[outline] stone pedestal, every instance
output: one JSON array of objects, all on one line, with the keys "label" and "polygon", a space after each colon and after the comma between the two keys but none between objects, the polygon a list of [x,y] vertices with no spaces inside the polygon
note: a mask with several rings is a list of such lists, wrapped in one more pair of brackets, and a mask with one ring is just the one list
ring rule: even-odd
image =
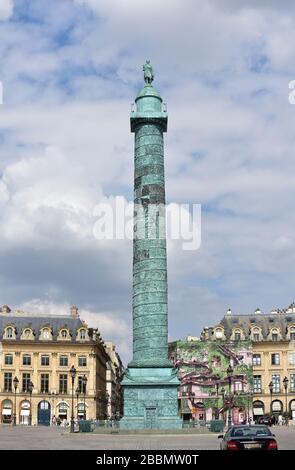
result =
[{"label": "stone pedestal", "polygon": [[179,381],[173,368],[128,368],[125,374],[123,382],[124,390],[124,416],[120,423],[120,429],[178,429],[182,428],[182,421],[179,417],[178,412],[178,397],[177,399]]}]

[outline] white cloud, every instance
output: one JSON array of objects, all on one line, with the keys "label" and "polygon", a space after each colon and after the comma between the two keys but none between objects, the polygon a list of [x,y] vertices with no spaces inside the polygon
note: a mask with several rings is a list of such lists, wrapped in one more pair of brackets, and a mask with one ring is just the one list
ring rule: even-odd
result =
[{"label": "white cloud", "polygon": [[[92,236],[93,223],[92,210],[99,201],[123,193],[129,200],[132,196],[133,162],[133,140],[129,128],[130,105],[143,83],[141,65],[149,57],[156,69],[155,82],[168,104],[169,126],[165,141],[166,157],[167,197],[169,201],[202,203],[202,247],[196,252],[184,253],[178,243],[169,243],[170,335],[198,334],[201,327],[218,319],[230,305],[233,311],[251,311],[259,304],[265,310],[288,303],[293,289],[294,263],[293,207],[294,193],[293,121],[295,108],[288,103],[288,83],[292,78],[292,52],[294,21],[285,6],[277,10],[274,2],[247,2],[250,8],[240,8],[241,2],[186,0],[156,3],[120,0],[77,2],[30,3],[30,14],[44,23],[3,23],[0,33],[0,47],[5,98],[0,115],[1,138],[0,157],[0,296],[8,303],[22,304],[37,296],[47,309],[48,295],[57,309],[63,309],[63,302],[76,303],[90,320],[99,318],[110,340],[115,332],[113,327],[117,320],[123,335],[117,338],[126,354],[131,341],[128,331],[131,320],[131,277],[132,249],[130,243],[118,242],[98,243]],[[98,15],[90,16],[86,4]]]},{"label": "white cloud", "polygon": [[12,16],[14,7],[13,0],[1,0],[0,5],[0,20],[4,21],[8,19]]}]

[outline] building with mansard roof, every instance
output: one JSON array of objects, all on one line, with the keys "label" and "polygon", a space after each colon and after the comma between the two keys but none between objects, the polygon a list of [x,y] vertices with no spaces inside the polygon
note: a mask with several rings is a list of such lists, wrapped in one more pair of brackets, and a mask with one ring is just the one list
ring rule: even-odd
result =
[{"label": "building with mansard roof", "polygon": [[220,342],[251,340],[252,346],[253,386],[253,411],[256,418],[267,413],[277,417],[285,415],[295,423],[295,302],[285,309],[273,310],[267,314],[258,309],[252,314],[243,315],[234,313],[229,309],[219,323],[211,327],[204,327],[201,336],[202,340],[212,340]]},{"label": "building with mansard roof", "polygon": [[[73,306],[69,315],[40,315],[30,314],[20,311],[14,312],[5,304],[0,310],[0,423],[11,423],[15,420],[17,424],[49,424],[56,420],[69,423],[72,415],[72,399],[74,395],[74,418],[100,419],[107,419],[106,378],[107,363],[112,360],[107,353],[105,345],[97,329],[90,328],[80,317],[77,307]],[[75,372],[73,380],[70,371],[73,365]]]}]

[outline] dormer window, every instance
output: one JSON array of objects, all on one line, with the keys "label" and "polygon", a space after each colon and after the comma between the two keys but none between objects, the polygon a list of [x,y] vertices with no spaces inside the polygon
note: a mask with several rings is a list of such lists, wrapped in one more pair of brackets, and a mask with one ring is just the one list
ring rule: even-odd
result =
[{"label": "dormer window", "polygon": [[31,328],[24,328],[21,335],[21,340],[34,340],[34,336],[33,332]]},{"label": "dormer window", "polygon": [[251,334],[253,342],[254,341],[260,341],[262,340],[262,336],[260,328],[256,327],[252,328]]},{"label": "dormer window", "polygon": [[238,330],[236,330],[234,334],[234,340],[236,341],[240,341],[241,339],[241,332]]},{"label": "dormer window", "polygon": [[49,339],[49,330],[48,329],[44,329],[43,332],[43,338],[45,339]]},{"label": "dormer window", "polygon": [[272,335],[271,337],[272,341],[278,341],[279,338],[278,334],[279,333],[275,330],[272,331]]},{"label": "dormer window", "polygon": [[50,327],[46,325],[43,325],[45,326],[41,328],[40,331],[39,339],[45,341],[51,341],[53,339],[52,336],[52,331]]},{"label": "dormer window", "polygon": [[12,326],[7,326],[4,330],[3,338],[6,339],[16,339],[16,332],[14,327]]},{"label": "dormer window", "polygon": [[86,338],[86,331],[87,330],[83,329],[81,330],[80,331],[80,340],[85,340]]},{"label": "dormer window", "polygon": [[295,328],[294,326],[290,326],[288,329],[287,338],[291,341],[295,341]]},{"label": "dormer window", "polygon": [[58,340],[67,341],[71,340],[71,338],[69,330],[65,328],[63,328],[59,331],[58,336]]},{"label": "dormer window", "polygon": [[223,337],[223,329],[221,328],[216,328],[215,331],[215,338],[218,339],[222,339]]},{"label": "dormer window", "polygon": [[13,338],[13,330],[10,326],[8,329],[7,327],[6,334],[7,339],[9,339]]}]

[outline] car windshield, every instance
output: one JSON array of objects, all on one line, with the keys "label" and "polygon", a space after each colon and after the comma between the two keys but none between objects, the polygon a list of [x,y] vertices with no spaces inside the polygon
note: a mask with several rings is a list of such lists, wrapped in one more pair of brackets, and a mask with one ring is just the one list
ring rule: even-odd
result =
[{"label": "car windshield", "polygon": [[253,437],[266,436],[270,436],[271,434],[270,430],[265,426],[253,427],[255,426],[249,426],[247,427],[241,427],[233,428],[232,433],[231,431],[231,436],[236,437]]}]

